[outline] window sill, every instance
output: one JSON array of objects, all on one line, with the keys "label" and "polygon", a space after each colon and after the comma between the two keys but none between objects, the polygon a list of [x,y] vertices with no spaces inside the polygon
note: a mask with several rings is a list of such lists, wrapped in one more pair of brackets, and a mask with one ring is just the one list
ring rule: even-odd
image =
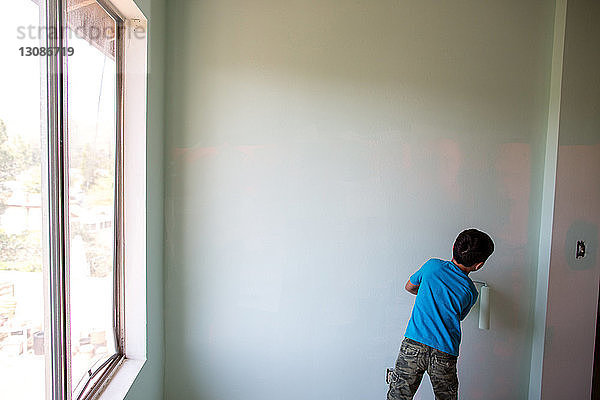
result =
[{"label": "window sill", "polygon": [[120,400],[124,399],[140,371],[145,363],[145,360],[133,359],[125,359],[110,380],[110,381],[106,387],[96,399],[99,400]]}]

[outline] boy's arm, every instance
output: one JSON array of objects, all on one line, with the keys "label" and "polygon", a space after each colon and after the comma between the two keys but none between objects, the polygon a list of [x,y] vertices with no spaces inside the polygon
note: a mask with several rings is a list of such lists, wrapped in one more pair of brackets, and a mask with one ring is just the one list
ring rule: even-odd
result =
[{"label": "boy's arm", "polygon": [[423,272],[425,266],[428,263],[424,263],[426,264],[424,265],[412,275],[410,277],[405,286],[405,288],[408,292],[412,294],[417,295]]},{"label": "boy's arm", "polygon": [[470,305],[463,310],[460,316],[460,320],[463,321],[469,313],[472,308],[476,303],[478,297],[478,293],[476,290],[475,293],[471,302]]},{"label": "boy's arm", "polygon": [[412,294],[417,295],[419,287],[419,285],[416,285],[411,282],[410,279],[409,279],[406,284],[405,287],[406,290]]}]

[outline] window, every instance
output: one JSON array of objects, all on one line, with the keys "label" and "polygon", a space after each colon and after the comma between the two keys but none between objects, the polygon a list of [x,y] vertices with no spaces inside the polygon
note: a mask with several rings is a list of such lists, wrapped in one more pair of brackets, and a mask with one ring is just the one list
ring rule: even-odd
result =
[{"label": "window", "polygon": [[[122,202],[118,184],[121,180],[121,111],[118,105],[122,86],[120,80],[122,18],[108,8],[95,1],[69,0],[66,7],[67,44],[73,51],[73,56],[67,58],[67,105],[68,200],[69,224],[68,228],[70,317],[70,357],[73,396],[82,397],[94,391],[93,380],[118,362],[124,353],[121,344],[120,315],[121,293],[119,284],[122,280],[120,250],[122,233],[119,229],[120,211]],[[116,222],[116,229],[104,229],[105,220]]]},{"label": "window", "polygon": [[45,394],[45,366],[50,360],[44,346],[45,320],[44,274],[42,202],[41,166],[42,152],[40,138],[41,61],[19,56],[18,47],[38,44],[33,40],[22,41],[17,39],[14,29],[8,30],[9,25],[15,27],[14,19],[24,26],[38,26],[41,14],[39,6],[33,2],[20,0],[14,7],[8,2],[0,2],[1,50],[4,55],[1,62],[0,129],[0,398],[15,399],[43,399]]},{"label": "window", "polygon": [[61,400],[103,398],[122,398],[145,360],[145,178],[146,20],[132,0],[14,0],[0,4],[3,61],[0,65],[0,287],[0,398]]}]

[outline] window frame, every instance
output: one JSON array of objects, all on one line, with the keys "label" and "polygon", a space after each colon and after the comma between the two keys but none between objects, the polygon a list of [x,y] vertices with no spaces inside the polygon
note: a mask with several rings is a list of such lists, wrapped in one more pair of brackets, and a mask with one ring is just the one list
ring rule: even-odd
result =
[{"label": "window frame", "polygon": [[[44,162],[47,167],[43,175],[46,229],[44,233],[48,266],[44,290],[47,301],[45,329],[51,334],[45,345],[48,358],[46,369],[46,399],[58,400],[123,398],[146,361],[146,154],[147,20],[132,0],[95,0],[117,22],[116,43],[117,76],[116,159],[114,245],[113,326],[117,351],[111,355],[77,393],[72,391],[69,294],[69,226],[67,90],[67,60],[64,54],[48,55],[41,71],[46,78],[47,106],[43,111],[42,122],[47,142],[43,143]],[[47,35],[42,41],[45,47],[67,47],[66,0],[40,0],[42,25],[45,23]]]}]

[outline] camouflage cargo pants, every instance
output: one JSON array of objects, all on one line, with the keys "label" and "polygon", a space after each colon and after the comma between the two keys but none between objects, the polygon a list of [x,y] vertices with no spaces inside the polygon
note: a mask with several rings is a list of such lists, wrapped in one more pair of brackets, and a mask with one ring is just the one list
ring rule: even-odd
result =
[{"label": "camouflage cargo pants", "polygon": [[457,357],[409,339],[405,338],[402,342],[399,355],[392,376],[386,400],[408,400],[412,399],[420,384],[425,371],[427,371],[431,381],[436,400],[456,400],[458,396],[458,382],[456,365]]}]

